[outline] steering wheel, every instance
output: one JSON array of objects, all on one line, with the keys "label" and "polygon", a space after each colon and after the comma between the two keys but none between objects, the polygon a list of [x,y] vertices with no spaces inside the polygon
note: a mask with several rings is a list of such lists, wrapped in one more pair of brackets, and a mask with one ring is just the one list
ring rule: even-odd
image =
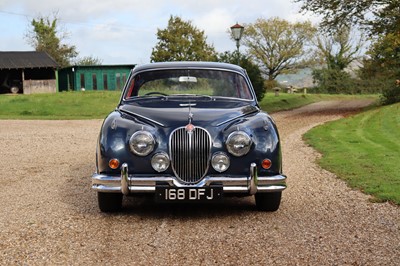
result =
[{"label": "steering wheel", "polygon": [[154,95],[158,95],[167,96],[169,95],[164,93],[158,92],[150,92],[145,94],[143,95],[145,96]]}]

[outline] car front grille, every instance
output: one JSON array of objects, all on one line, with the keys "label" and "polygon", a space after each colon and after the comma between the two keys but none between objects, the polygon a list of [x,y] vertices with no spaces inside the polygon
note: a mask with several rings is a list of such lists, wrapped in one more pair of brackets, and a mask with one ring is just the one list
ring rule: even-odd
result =
[{"label": "car front grille", "polygon": [[172,169],[177,177],[185,184],[194,184],[200,181],[205,175],[208,169],[211,151],[211,138],[209,134],[205,129],[197,127],[192,131],[189,131],[184,127],[176,129],[171,135],[170,140],[170,152]]}]

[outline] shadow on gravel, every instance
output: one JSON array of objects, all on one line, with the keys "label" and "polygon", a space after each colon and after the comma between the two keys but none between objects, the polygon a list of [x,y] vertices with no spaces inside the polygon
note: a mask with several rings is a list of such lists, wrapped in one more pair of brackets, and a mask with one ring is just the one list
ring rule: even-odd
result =
[{"label": "shadow on gravel", "polygon": [[236,198],[238,197],[227,197],[218,202],[210,203],[163,203],[155,202],[152,196],[144,197],[133,197],[124,197],[123,211],[120,214],[132,215],[133,214],[146,218],[169,217],[182,219],[183,218],[202,218],[234,216],[240,216],[247,212],[252,212],[257,211],[252,197]]}]

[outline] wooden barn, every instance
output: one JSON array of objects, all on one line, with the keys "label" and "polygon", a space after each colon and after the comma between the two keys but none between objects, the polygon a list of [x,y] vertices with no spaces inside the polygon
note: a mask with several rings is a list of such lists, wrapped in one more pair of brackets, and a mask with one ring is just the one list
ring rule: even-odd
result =
[{"label": "wooden barn", "polygon": [[82,66],[73,66],[61,69],[58,72],[58,81],[59,91],[69,91],[92,90],[121,90],[125,83],[130,72],[136,65],[104,65]]},{"label": "wooden barn", "polygon": [[28,51],[8,52],[0,51],[0,93],[22,93],[27,94],[57,92],[57,63],[45,52]]}]

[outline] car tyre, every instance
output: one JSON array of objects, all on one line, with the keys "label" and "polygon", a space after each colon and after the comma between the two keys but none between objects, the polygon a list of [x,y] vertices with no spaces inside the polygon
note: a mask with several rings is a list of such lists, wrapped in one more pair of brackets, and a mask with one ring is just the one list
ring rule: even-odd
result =
[{"label": "car tyre", "polygon": [[282,192],[273,192],[269,193],[259,193],[255,194],[255,198],[256,204],[257,209],[261,211],[266,211],[270,212],[277,211],[279,208],[281,200],[281,196]]},{"label": "car tyre", "polygon": [[122,201],[123,195],[119,193],[110,193],[98,192],[98,201],[99,207],[102,212],[115,212],[120,210],[122,206]]}]

